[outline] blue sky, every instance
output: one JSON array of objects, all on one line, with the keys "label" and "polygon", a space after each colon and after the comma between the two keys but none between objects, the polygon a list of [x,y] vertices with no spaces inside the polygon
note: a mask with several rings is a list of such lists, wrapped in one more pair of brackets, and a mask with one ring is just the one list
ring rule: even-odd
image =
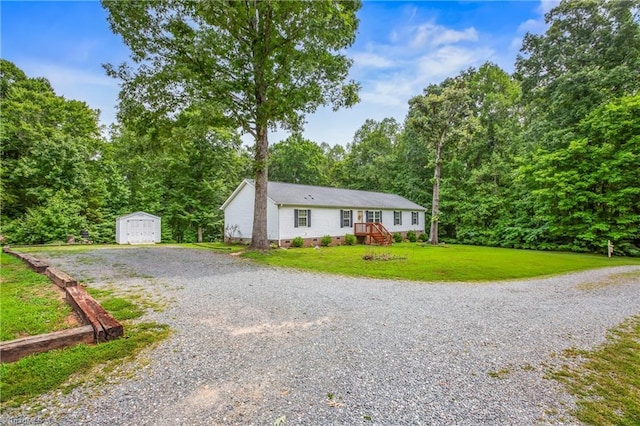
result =
[{"label": "blue sky", "polygon": [[[343,144],[350,143],[355,132],[368,118],[379,120],[391,116],[402,122],[407,112],[409,98],[418,94],[430,83],[437,83],[471,66],[477,67],[490,60],[511,73],[524,35],[527,31],[541,34],[545,29],[543,14],[556,5],[557,1],[489,1],[441,2],[365,1],[359,13],[360,25],[355,44],[348,51],[348,55],[355,60],[350,75],[362,84],[361,102],[353,108],[334,112],[323,108],[308,118],[304,136],[318,143]],[[119,82],[106,76],[101,64],[106,63],[118,64],[128,60],[128,50],[119,37],[110,32],[105,12],[97,1],[2,1],[0,5],[0,57],[13,62],[31,77],[48,78],[57,93],[67,98],[85,101],[92,108],[101,110],[101,122],[106,125],[114,121]],[[288,135],[283,132],[276,132],[269,137],[272,144]]]}]

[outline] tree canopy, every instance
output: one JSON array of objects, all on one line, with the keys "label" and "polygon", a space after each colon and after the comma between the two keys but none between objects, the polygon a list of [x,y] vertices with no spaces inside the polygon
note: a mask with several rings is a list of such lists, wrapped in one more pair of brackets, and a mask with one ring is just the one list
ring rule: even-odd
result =
[{"label": "tree canopy", "polygon": [[358,21],[355,14],[361,3],[354,1],[279,2],[275,1],[221,2],[169,1],[137,2],[103,0],[112,30],[121,35],[131,50],[135,68],[123,64],[117,68],[108,65],[106,71],[122,80],[121,117],[170,116],[196,102],[214,107],[221,113],[213,117],[221,123],[252,135],[255,141],[254,164],[256,194],[252,246],[259,249],[268,249],[266,218],[268,167],[268,130],[280,127],[295,131],[302,129],[305,114],[313,111],[320,105],[332,104],[335,108],[351,105],[357,101],[358,84],[346,79],[351,62],[342,51],[354,42]]},{"label": "tree canopy", "polygon": [[[11,62],[0,61],[2,236],[9,242],[51,242],[88,228],[94,241],[114,241],[114,217],[141,209],[163,217],[162,240],[191,242],[223,238],[222,204],[242,179],[254,176],[265,192],[268,168],[273,180],[397,193],[432,210],[430,241],[535,249],[606,252],[609,239],[616,247],[615,254],[640,256],[640,126],[640,1],[564,1],[546,15],[548,30],[543,34],[527,34],[513,76],[491,63],[465,70],[413,96],[404,123],[392,118],[364,121],[347,146],[316,142],[299,136],[305,115],[324,103],[345,107],[355,100],[357,85],[346,80],[350,62],[342,50],[354,40],[358,3],[348,2],[104,2],[113,27],[131,47],[134,65],[106,66],[109,73],[122,79],[119,121],[108,139],[100,135],[96,113],[82,103],[57,96],[46,79],[28,76]],[[292,136],[268,147],[267,130],[279,126],[295,131]],[[240,131],[253,134],[256,144],[248,149],[241,144]]]}]

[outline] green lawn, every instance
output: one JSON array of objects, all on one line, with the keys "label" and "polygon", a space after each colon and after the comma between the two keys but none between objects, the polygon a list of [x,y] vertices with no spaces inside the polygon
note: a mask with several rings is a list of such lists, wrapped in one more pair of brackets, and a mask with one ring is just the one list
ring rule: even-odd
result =
[{"label": "green lawn", "polygon": [[28,336],[52,332],[68,328],[71,326],[64,321],[72,312],[71,307],[67,304],[51,282],[46,276],[34,272],[21,260],[1,252],[0,295],[0,316],[1,320],[0,335],[0,341],[6,341]]},{"label": "green lawn", "polygon": [[231,245],[220,242],[208,242],[204,243],[166,243],[150,245],[140,245],[140,246],[124,244],[91,244],[81,245],[83,244],[67,245],[66,244],[52,245],[17,246],[14,250],[26,253],[36,253],[53,254],[63,252],[83,253],[100,249],[120,249],[125,250],[139,248],[160,248],[173,247],[210,250],[222,253],[231,253],[245,250],[248,246],[240,244],[235,244]]},{"label": "green lawn", "polygon": [[[550,375],[565,385],[570,393],[576,397],[577,407],[573,414],[582,422],[589,425],[640,425],[640,316],[635,316],[610,332],[606,343],[591,351],[568,350],[565,354],[572,361]],[[575,362],[578,357],[581,361]]]},{"label": "green lawn", "polygon": [[[498,280],[519,279],[557,274],[610,266],[631,265],[640,265],[640,258],[617,257],[609,258],[600,255],[536,251],[457,245],[447,245],[433,246],[420,243],[396,243],[391,246],[383,247],[364,246],[360,245],[313,248],[305,248],[272,250],[266,253],[248,252],[243,255],[260,263],[277,266],[289,267],[305,270],[355,276],[422,281],[443,281],[447,282],[464,281],[478,282]],[[373,257],[373,260],[364,260],[365,256]]]},{"label": "green lawn", "polygon": [[[100,302],[102,306],[124,325],[125,337],[110,342],[93,345],[82,344],[71,347],[28,356],[14,363],[0,364],[0,405],[2,409],[19,405],[41,394],[56,389],[68,391],[81,384],[88,382],[99,382],[108,378],[114,368],[121,366],[123,361],[130,360],[141,350],[167,337],[170,331],[167,325],[137,321],[151,305],[146,303],[143,295],[137,296],[128,293],[125,297],[115,295],[113,291],[106,290],[88,289],[89,293]],[[1,315],[3,340],[9,340],[26,334],[33,335],[68,327],[63,321],[72,310],[60,297],[47,277],[33,272],[20,260],[2,253]]]}]

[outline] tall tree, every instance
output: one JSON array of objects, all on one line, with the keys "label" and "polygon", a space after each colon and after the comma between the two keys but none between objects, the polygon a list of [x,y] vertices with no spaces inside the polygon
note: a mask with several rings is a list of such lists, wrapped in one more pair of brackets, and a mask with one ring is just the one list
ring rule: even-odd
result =
[{"label": "tall tree", "polygon": [[637,92],[640,88],[640,0],[583,0],[571,1],[565,0],[545,15],[545,20],[549,27],[543,35],[527,34],[516,62],[516,75],[522,82],[523,97],[526,105],[529,139],[533,143],[547,149],[564,146],[574,139],[574,131],[579,122],[594,109],[613,99]]},{"label": "tall tree", "polygon": [[328,181],[326,185],[334,187],[342,187],[346,186],[347,177],[346,164],[346,160],[345,160],[347,153],[344,146],[337,144],[332,146],[323,141],[320,145],[324,153],[326,163],[327,177]]},{"label": "tall tree", "polygon": [[269,174],[271,180],[283,182],[295,183],[311,185],[324,185],[328,184],[328,180],[327,159],[322,148],[315,143],[296,134],[282,141],[272,145],[270,149]]},{"label": "tall tree", "polygon": [[[57,96],[45,78],[29,78],[10,61],[0,60],[0,142],[2,152],[1,179],[2,185],[2,219],[3,233],[8,229],[18,241],[47,242],[52,239],[65,240],[68,234],[77,234],[83,227],[100,221],[106,189],[103,185],[105,177],[96,166],[104,142],[100,136],[98,126],[98,113],[88,108],[85,103]],[[68,215],[55,213],[61,205],[83,219],[69,221]],[[23,226],[27,217],[32,225],[39,221],[37,226]]]},{"label": "tall tree", "polygon": [[498,223],[510,214],[509,198],[512,188],[512,177],[515,166],[514,158],[522,151],[522,130],[519,104],[520,96],[520,86],[517,80],[494,64],[487,63],[469,73],[469,89],[472,102],[472,114],[478,120],[475,130],[457,157],[461,167],[447,172],[456,178],[451,180],[451,196],[455,197],[449,204],[450,209],[456,213],[447,216],[447,225],[455,228],[455,241],[469,244],[498,244],[496,232]]},{"label": "tall tree", "polygon": [[471,109],[471,99],[468,86],[468,75],[464,73],[456,77],[447,79],[438,85],[431,85],[424,89],[423,95],[416,96],[409,101],[409,111],[406,126],[416,133],[420,139],[424,143],[425,155],[429,152],[434,152],[434,163],[431,221],[429,239],[430,244],[438,244],[439,240],[440,190],[442,165],[444,160],[451,157],[457,151],[459,146],[469,138],[475,127],[475,121]]},{"label": "tall tree", "polygon": [[638,176],[640,168],[640,95],[617,99],[592,111],[578,126],[579,137],[570,142],[568,146],[548,153],[541,150],[536,153],[535,162],[523,166],[521,173],[526,174],[532,181],[535,209],[534,218],[544,225],[545,234],[541,236],[541,241],[546,247],[577,251],[594,251],[606,253],[608,240],[614,241],[619,253],[640,255],[640,188]]},{"label": "tall tree", "polygon": [[[534,248],[558,248],[576,250],[600,250],[607,234],[612,240],[627,232],[612,231],[614,221],[631,216],[621,210],[604,206],[603,199],[615,193],[621,206],[635,199],[629,188],[618,192],[605,189],[614,187],[607,181],[608,177],[598,176],[597,170],[611,167],[605,164],[600,165],[594,155],[611,164],[623,164],[629,143],[616,142],[613,146],[622,147],[620,159],[602,147],[585,129],[585,123],[601,119],[613,126],[605,107],[627,96],[636,95],[640,90],[640,0],[608,1],[600,0],[562,1],[544,17],[550,28],[542,35],[527,34],[516,64],[516,75],[522,83],[525,124],[525,139],[530,149],[524,154],[514,180],[519,188],[514,204],[514,222],[505,228],[506,239],[521,247]],[[610,218],[602,219],[605,209]],[[621,176],[617,170],[610,176]]]},{"label": "tall tree", "polygon": [[346,166],[349,172],[349,181],[346,185],[354,189],[381,191],[390,191],[392,187],[391,166],[392,155],[397,143],[397,139],[401,132],[401,127],[394,118],[385,118],[379,122],[368,118],[356,132],[352,142],[347,147]]},{"label": "tall tree", "polygon": [[[208,126],[205,116],[199,107],[182,113],[172,128],[172,132],[166,137],[180,145],[168,151],[166,158],[166,171],[163,177],[165,192],[165,213],[169,216],[174,238],[180,242],[191,239],[200,242],[204,239],[220,238],[223,234],[224,219],[222,212],[218,208],[235,188],[238,181],[243,178],[243,163],[241,153],[241,141],[234,132],[223,129]],[[196,237],[186,239],[187,234]]]},{"label": "tall tree", "polygon": [[169,0],[136,2],[101,0],[108,13],[112,30],[121,35],[132,51],[132,60],[138,65],[135,69],[122,64],[118,69],[106,66],[109,73],[122,79],[121,114],[128,115],[139,111],[141,104],[153,114],[168,116],[184,109],[194,101],[217,106],[229,124],[251,134],[255,140],[254,165],[256,189],[251,247],[258,249],[268,249],[267,227],[268,131],[278,126],[294,131],[300,131],[306,113],[312,112],[320,105],[332,104],[335,108],[351,105],[357,101],[358,84],[346,81],[351,62],[342,52],[354,42],[358,23],[356,12],[361,4],[357,1],[280,2],[271,0],[259,1],[255,0],[222,2],[175,1]]}]

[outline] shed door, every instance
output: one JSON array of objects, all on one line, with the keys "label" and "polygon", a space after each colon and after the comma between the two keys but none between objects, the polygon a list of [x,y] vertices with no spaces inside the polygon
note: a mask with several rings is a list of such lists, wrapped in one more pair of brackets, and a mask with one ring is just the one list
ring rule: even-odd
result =
[{"label": "shed door", "polygon": [[128,242],[131,244],[147,243],[155,241],[154,234],[154,221],[150,219],[133,219],[128,221]]}]

